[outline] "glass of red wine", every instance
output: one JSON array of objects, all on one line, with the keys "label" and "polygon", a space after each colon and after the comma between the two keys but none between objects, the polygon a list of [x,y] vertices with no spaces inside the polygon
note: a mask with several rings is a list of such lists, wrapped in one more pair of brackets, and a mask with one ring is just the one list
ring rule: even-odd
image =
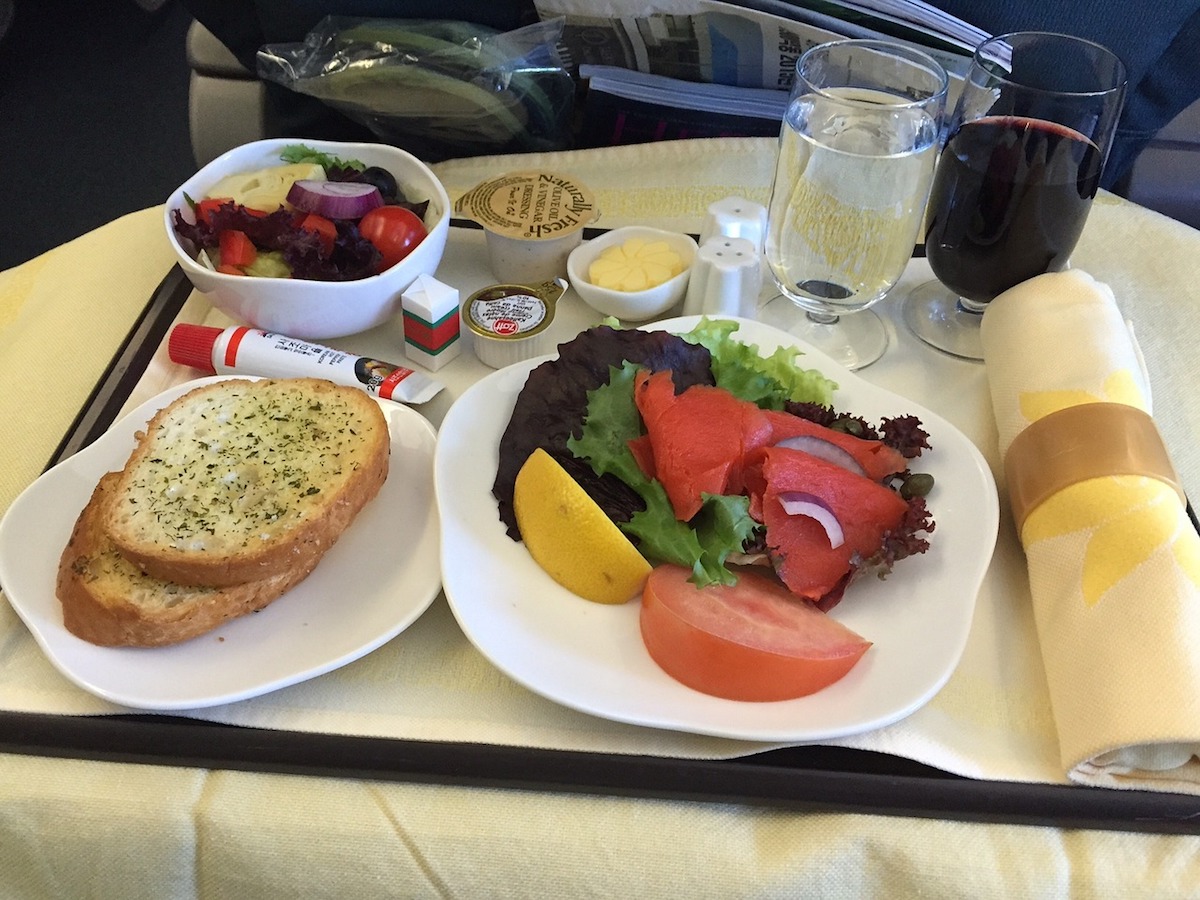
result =
[{"label": "glass of red wine", "polygon": [[981,44],[975,51],[955,107],[946,124],[946,137],[935,174],[925,218],[925,253],[936,280],[918,287],[905,299],[904,318],[911,330],[926,343],[961,358],[982,359],[978,326],[988,302],[1007,289],[1038,274],[1066,269],[1089,212],[1124,101],[1127,71],[1119,58],[1102,46],[1067,34],[1020,32],[998,36]]}]

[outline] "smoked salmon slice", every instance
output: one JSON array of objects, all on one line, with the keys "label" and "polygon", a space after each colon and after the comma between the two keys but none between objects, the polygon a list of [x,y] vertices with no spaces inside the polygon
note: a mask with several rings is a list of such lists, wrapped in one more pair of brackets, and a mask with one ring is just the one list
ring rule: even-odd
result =
[{"label": "smoked salmon slice", "polygon": [[[878,440],[860,438],[785,412],[764,410],[716,386],[694,385],[677,394],[669,371],[638,372],[633,394],[647,433],[628,444],[644,474],[661,482],[677,519],[689,522],[702,507],[704,494],[749,496],[749,516],[764,525],[766,550],[777,575],[790,591],[827,609],[836,603],[856,570],[881,552],[886,534],[900,530],[910,509],[908,503],[886,484],[893,475],[906,471],[908,462],[898,450]],[[784,499],[799,499],[808,504],[807,513],[784,509]],[[792,440],[809,450],[779,444]],[[841,533],[831,537],[830,527]]]},{"label": "smoked salmon slice", "polygon": [[[807,453],[773,446],[765,451],[762,472],[766,486],[761,501],[768,551],[777,574],[794,594],[816,601],[836,590],[859,563],[878,553],[886,533],[900,528],[909,506],[896,492],[874,481]],[[843,530],[843,541],[835,548],[823,526],[813,517],[787,514],[780,496],[792,493],[811,494],[835,515]]]},{"label": "smoked salmon slice", "polygon": [[[645,426],[653,460],[653,475],[662,483],[678,520],[689,521],[703,504],[702,494],[739,495],[745,492],[744,460],[748,451],[769,440],[772,429],[762,410],[720,388],[697,384],[676,395],[670,371],[651,373],[641,370],[635,378],[634,397]],[[646,449],[644,444],[630,447],[646,473]]]},{"label": "smoked salmon slice", "polygon": [[830,443],[846,451],[861,466],[867,478],[882,482],[890,476],[904,471],[909,463],[899,451],[881,441],[861,438],[846,432],[836,430],[787,412],[768,410],[764,414],[771,426],[771,436],[767,443],[772,446],[792,437],[811,437]]}]

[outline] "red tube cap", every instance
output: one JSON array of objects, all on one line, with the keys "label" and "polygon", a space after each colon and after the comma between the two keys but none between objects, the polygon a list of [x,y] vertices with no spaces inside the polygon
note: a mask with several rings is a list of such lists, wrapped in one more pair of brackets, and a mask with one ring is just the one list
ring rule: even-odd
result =
[{"label": "red tube cap", "polygon": [[216,374],[216,370],[212,362],[213,347],[224,330],[218,327],[181,323],[173,327],[168,339],[168,351],[170,359],[175,363],[202,370],[209,374]]}]

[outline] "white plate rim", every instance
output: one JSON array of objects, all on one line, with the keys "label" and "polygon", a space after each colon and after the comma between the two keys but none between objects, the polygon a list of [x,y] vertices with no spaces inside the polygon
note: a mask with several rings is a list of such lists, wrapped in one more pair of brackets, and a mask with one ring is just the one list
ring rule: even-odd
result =
[{"label": "white plate rim", "polygon": [[[437,434],[431,423],[409,407],[375,398],[386,417],[392,444],[388,479],[307,579],[262,611],[235,619],[195,639],[162,648],[111,648],[91,644],[66,631],[54,587],[59,556],[78,515],[101,474],[121,467],[134,445],[134,435],[157,410],[193,388],[234,377],[219,375],[190,380],[165,390],[126,414],[90,445],[43,473],[14,500],[0,522],[0,583],[9,602],[53,667],[75,685],[102,699],[133,709],[172,711],[209,707],[252,698],[319,676],[363,657],[401,633],[429,607],[440,591],[440,531],[431,480]],[[330,599],[340,603],[348,595],[359,607],[334,616]],[[363,560],[376,561],[370,579],[362,579]],[[319,642],[309,637],[315,628],[328,628]],[[388,528],[386,543],[372,537],[380,528]]]},{"label": "white plate rim", "polygon": [[[499,439],[526,375],[553,354],[492,372],[461,395],[442,422],[435,461],[435,485],[442,529],[443,589],[453,613],[471,643],[502,672],[536,693],[566,707],[618,722],[733,739],[796,743],[830,740],[879,728],[905,718],[927,703],[949,679],[965,649],[978,592],[994,551],[999,521],[999,502],[993,475],[984,457],[969,439],[937,413],[858,377],[824,354],[782,331],[749,319],[739,319],[735,337],[768,352],[783,344],[803,350],[802,365],[820,370],[841,384],[834,405],[865,416],[916,414],[930,432],[933,448],[913,468],[934,473],[938,485],[929,503],[937,524],[929,553],[900,562],[886,582],[858,582],[831,614],[876,643],[864,658],[843,680],[809,697],[771,703],[748,703],[709,697],[673,681],[650,660],[637,634],[637,600],[616,608],[589,603],[557,586],[504,531],[491,492]],[[682,332],[693,327],[700,317],[681,317],[642,326]],[[888,644],[898,635],[914,648],[910,666]],[[871,633],[872,618],[895,629],[892,634]],[[899,603],[909,604],[914,622],[905,622]],[[918,670],[906,682],[904,668]]]}]

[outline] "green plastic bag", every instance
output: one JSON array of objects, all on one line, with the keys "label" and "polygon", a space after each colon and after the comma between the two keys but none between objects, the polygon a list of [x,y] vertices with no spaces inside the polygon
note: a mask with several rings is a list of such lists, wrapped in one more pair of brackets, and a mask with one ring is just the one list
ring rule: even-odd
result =
[{"label": "green plastic bag", "polygon": [[300,43],[265,45],[258,53],[258,76],[318,99],[369,129],[380,141],[397,146],[427,161],[489,154],[568,149],[572,141],[572,121],[575,86],[559,50],[563,19],[543,21],[509,32],[499,32],[480,25],[456,21],[352,18],[327,16]]}]

